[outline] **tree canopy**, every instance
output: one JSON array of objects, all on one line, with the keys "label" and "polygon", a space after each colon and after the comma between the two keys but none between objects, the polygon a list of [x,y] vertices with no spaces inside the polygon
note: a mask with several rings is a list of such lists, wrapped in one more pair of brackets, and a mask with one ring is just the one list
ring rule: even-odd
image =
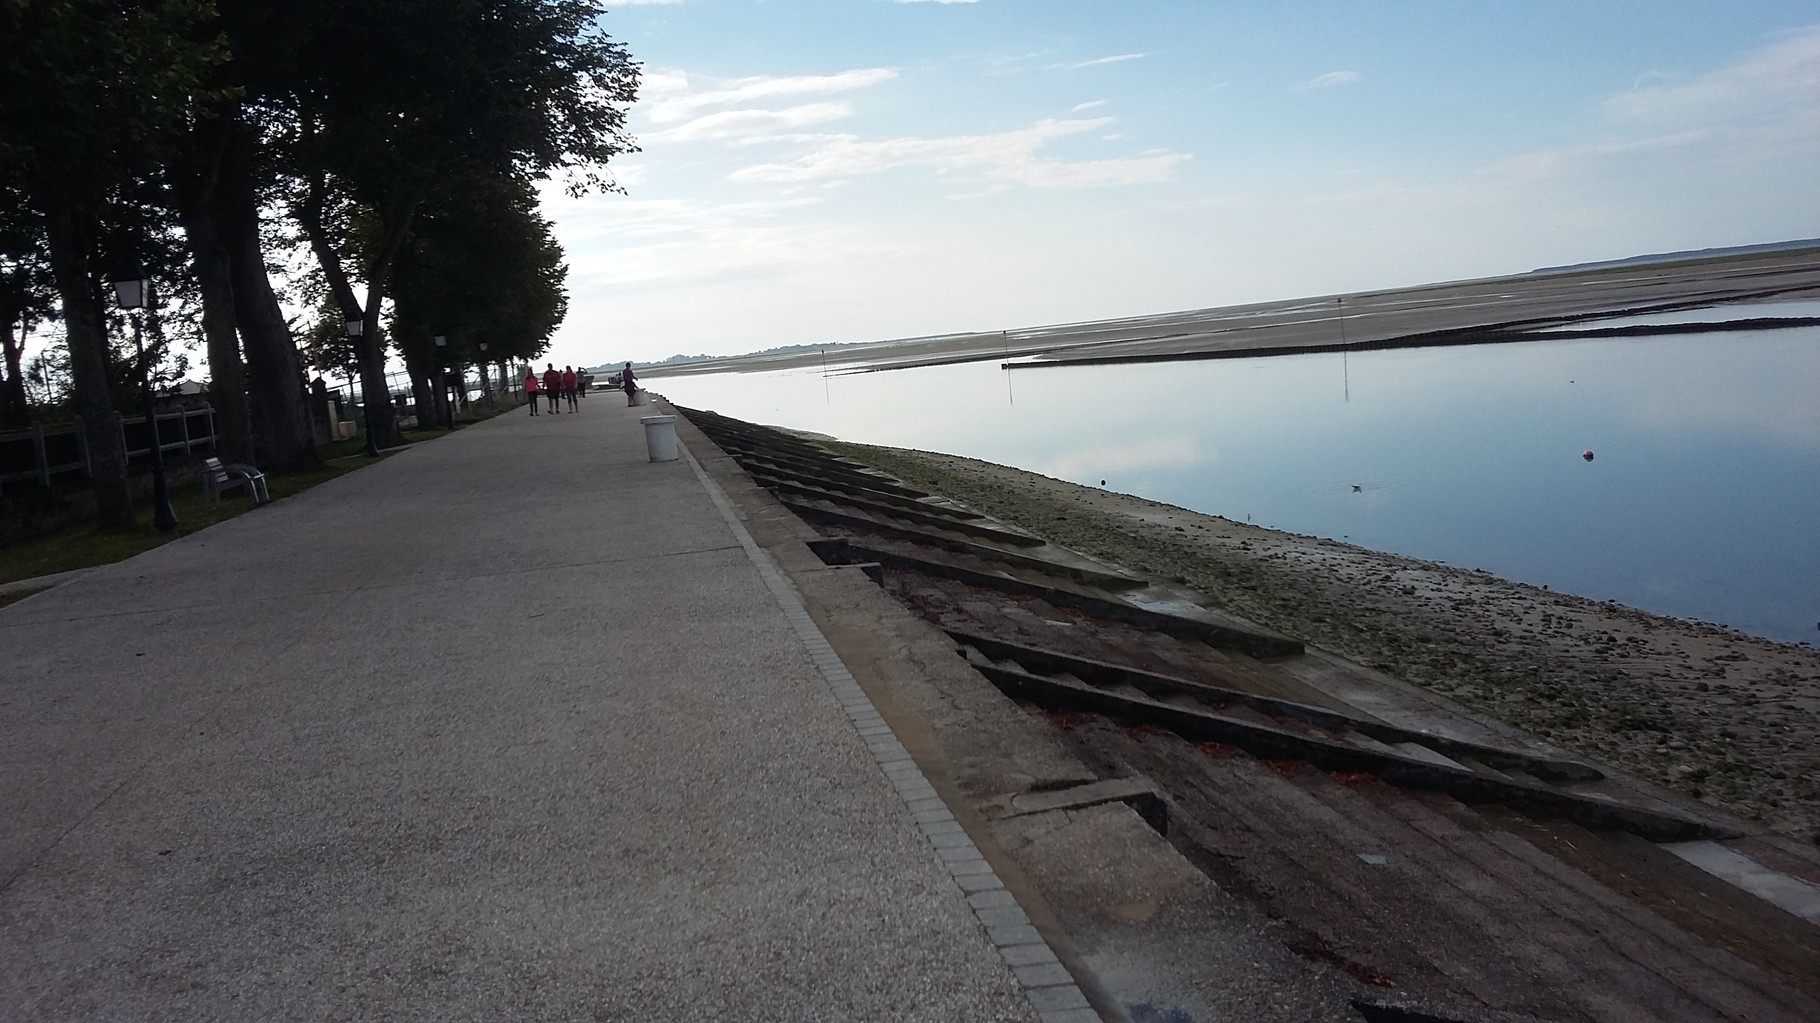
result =
[{"label": "tree canopy", "polygon": [[[157,270],[167,294],[185,294],[200,320],[171,326],[205,334],[219,403],[250,398],[252,415],[226,407],[220,420],[263,458],[290,465],[311,456],[297,340],[268,277],[273,236],[306,239],[335,309],[366,320],[359,353],[364,391],[383,395],[386,337],[401,347],[414,378],[425,363],[412,348],[437,333],[456,338],[456,358],[472,359],[483,341],[493,357],[528,357],[540,352],[567,309],[562,252],[536,207],[534,183],[558,175],[572,192],[615,189],[608,161],[636,149],[625,118],[638,93],[639,65],[600,27],[605,8],[593,0],[321,0],[293,5],[252,0],[0,0],[0,35],[12,44],[0,70],[0,311],[6,314],[10,357],[13,323],[47,314],[43,298],[55,292],[68,346],[78,415],[100,421],[116,411],[108,383],[121,361],[108,344],[105,279],[124,262],[157,256],[181,223],[184,267]],[[131,526],[124,455],[101,441],[94,476],[104,526]],[[378,439],[397,440],[389,402],[372,402]],[[273,215],[290,218],[294,231],[274,230]],[[8,387],[21,373],[8,358]]]}]

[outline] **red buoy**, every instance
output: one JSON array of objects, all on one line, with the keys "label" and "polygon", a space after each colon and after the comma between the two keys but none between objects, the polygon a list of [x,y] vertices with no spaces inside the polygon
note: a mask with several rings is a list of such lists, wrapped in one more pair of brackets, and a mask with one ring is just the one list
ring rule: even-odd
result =
[{"label": "red buoy", "polygon": [[1594,453],[1590,448],[1584,451],[1582,456],[1585,461],[1589,462],[1593,461],[1595,457]]}]

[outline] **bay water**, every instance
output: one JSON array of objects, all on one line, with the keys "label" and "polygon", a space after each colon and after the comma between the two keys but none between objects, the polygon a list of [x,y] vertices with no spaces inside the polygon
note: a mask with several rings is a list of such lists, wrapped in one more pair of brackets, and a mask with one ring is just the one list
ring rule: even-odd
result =
[{"label": "bay water", "polygon": [[875,372],[811,371],[652,376],[647,383],[678,405],[859,442],[959,454],[1290,532],[1333,538],[1666,614],[1718,623],[1785,642],[1814,641],[1820,628],[1820,327],[1779,330],[1081,367],[1003,368],[995,362]]}]

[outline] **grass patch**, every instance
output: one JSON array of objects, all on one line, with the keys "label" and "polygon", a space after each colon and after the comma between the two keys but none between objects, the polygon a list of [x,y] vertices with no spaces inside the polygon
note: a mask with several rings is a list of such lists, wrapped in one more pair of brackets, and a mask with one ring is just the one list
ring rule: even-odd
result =
[{"label": "grass patch", "polygon": [[[172,487],[171,502],[180,526],[171,534],[159,533],[152,525],[152,502],[149,496],[136,504],[140,525],[132,532],[117,534],[103,533],[90,521],[0,547],[0,584],[117,562],[252,510],[251,498],[237,493],[223,498],[212,507],[206,506],[200,483],[193,480],[183,485]],[[324,464],[320,469],[267,475],[267,485],[273,501],[290,496],[372,463],[365,455],[364,439],[358,437],[326,444],[316,449]],[[455,419],[457,431],[522,406],[486,409],[476,402],[472,413]],[[449,431],[438,428],[404,430],[405,443],[423,443],[448,435]],[[22,598],[30,593],[0,595],[0,607]]]},{"label": "grass patch", "polygon": [[[170,534],[160,533],[150,524],[154,514],[149,496],[135,505],[141,523],[133,532],[103,533],[90,520],[0,548],[0,583],[4,583],[117,562],[247,512],[254,507],[250,498],[237,493],[223,497],[211,507],[206,505],[200,482],[172,486],[171,503],[180,525]],[[279,500],[361,467],[366,459],[333,457],[322,468],[267,476],[267,483],[272,499]]]}]

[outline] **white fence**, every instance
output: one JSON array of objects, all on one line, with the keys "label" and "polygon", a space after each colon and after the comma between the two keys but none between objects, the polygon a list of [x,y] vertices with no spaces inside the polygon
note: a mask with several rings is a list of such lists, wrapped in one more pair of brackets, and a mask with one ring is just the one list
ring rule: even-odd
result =
[{"label": "white fence", "polygon": [[[0,484],[33,479],[48,487],[55,474],[75,472],[91,475],[87,428],[79,418],[74,424],[46,426],[37,423],[28,429],[0,432]],[[214,409],[207,406],[156,413],[156,430],[161,452],[190,452],[198,448],[213,449],[215,442]],[[130,461],[150,455],[152,435],[144,416],[126,417],[114,415],[112,427],[119,431]]]}]

